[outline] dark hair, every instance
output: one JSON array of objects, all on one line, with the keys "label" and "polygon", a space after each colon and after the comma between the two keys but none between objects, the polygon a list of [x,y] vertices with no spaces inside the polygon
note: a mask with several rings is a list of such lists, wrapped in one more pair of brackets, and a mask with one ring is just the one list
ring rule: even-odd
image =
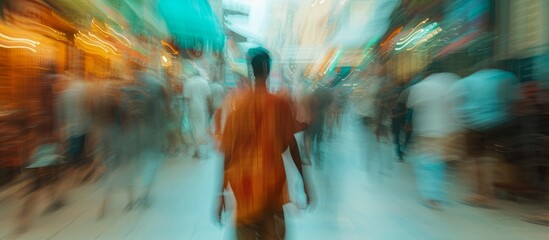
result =
[{"label": "dark hair", "polygon": [[252,69],[253,69],[253,73],[256,78],[261,77],[266,77],[269,75],[270,71],[271,59],[269,54],[267,50],[263,48],[259,47],[255,48],[249,49],[248,53]]},{"label": "dark hair", "polygon": [[438,60],[433,60],[425,69],[425,74],[429,75],[430,74],[436,73],[440,73],[445,71],[444,66],[442,61],[437,59]]}]

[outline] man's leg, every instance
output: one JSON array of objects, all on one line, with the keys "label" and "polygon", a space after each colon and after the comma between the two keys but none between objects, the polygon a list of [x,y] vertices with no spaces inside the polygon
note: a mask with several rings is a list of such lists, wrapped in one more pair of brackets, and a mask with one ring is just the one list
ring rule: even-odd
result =
[{"label": "man's leg", "polygon": [[374,127],[373,126],[373,122],[374,124],[373,118],[365,117],[363,120],[365,127],[365,142],[363,143],[366,151],[365,166],[367,174],[373,173],[372,171],[374,168],[374,163],[379,160],[379,147],[380,145],[377,140]]},{"label": "man's leg", "polygon": [[338,131],[341,127],[341,123],[342,119],[343,111],[342,109],[338,109],[336,113],[335,124],[335,125]]},{"label": "man's leg", "polygon": [[430,206],[428,207],[438,208],[438,204],[445,201],[445,185],[444,187],[445,179],[445,165],[444,161],[440,160],[435,154],[431,153],[424,152],[419,156],[415,167],[420,194],[423,199]]},{"label": "man's leg", "polygon": [[23,195],[21,201],[20,211],[18,215],[17,226],[16,231],[21,233],[27,231],[30,225],[33,214],[37,203],[37,199],[39,196],[39,192],[43,186],[43,180],[41,175],[37,168],[28,170],[31,179],[26,187],[23,191]]},{"label": "man's leg", "polygon": [[322,131],[320,131],[314,135],[312,140],[313,142],[313,151],[317,169],[322,169],[323,167],[323,162],[324,160],[322,154],[322,146],[323,136]]},{"label": "man's leg", "polygon": [[472,206],[479,207],[489,207],[490,197],[490,189],[487,184],[490,182],[489,177],[489,172],[491,168],[492,162],[485,157],[484,145],[485,143],[485,136],[481,133],[473,131],[469,131],[467,134],[467,152],[468,156],[473,162],[473,166],[472,179],[474,180],[473,187],[474,188],[473,193],[466,201],[467,204]]},{"label": "man's leg", "polygon": [[362,120],[364,126],[369,129],[371,126],[372,122],[372,118],[368,117],[363,117]]},{"label": "man's leg", "polygon": [[281,211],[268,216],[259,224],[259,239],[266,240],[281,240],[285,239],[286,230],[284,213]]},{"label": "man's leg", "polygon": [[[85,154],[86,134],[69,137],[67,145],[68,145],[69,166],[63,166],[55,167],[53,173],[54,181],[50,184],[52,201],[46,212],[49,213],[57,210],[66,205],[66,199],[69,191],[77,184],[79,184],[84,181],[86,166],[86,156]],[[62,173],[62,177],[60,177],[59,173]]]},{"label": "man's leg", "polygon": [[103,195],[97,215],[97,219],[101,219],[105,216],[107,208],[110,202],[115,185],[115,176],[116,172],[115,172],[117,165],[113,162],[117,161],[114,154],[102,152],[100,156],[105,165],[105,171],[104,176],[102,179],[102,184],[104,184]]},{"label": "man's leg", "polygon": [[446,165],[444,157],[444,144],[447,139],[441,138],[418,137],[416,146],[417,148],[414,155],[417,158],[415,162],[416,175],[421,196],[428,207],[439,210],[441,202],[446,201],[445,182],[446,184]]},{"label": "man's leg", "polygon": [[159,151],[149,151],[144,152],[140,158],[141,162],[141,166],[143,171],[142,175],[145,189],[143,194],[140,199],[141,203],[145,205],[145,206],[149,206],[151,201],[150,197],[153,186],[157,177],[158,172],[162,165],[166,157]]},{"label": "man's leg", "polygon": [[405,152],[408,148],[411,142],[412,138],[412,130],[405,129],[405,133],[404,131],[405,136],[404,139],[405,137],[404,143],[401,147],[401,150],[403,147]]},{"label": "man's leg", "polygon": [[400,118],[394,118],[393,117],[391,126],[393,137],[393,141],[396,153],[400,161],[403,161],[403,155],[401,150],[401,146],[400,141],[401,143],[400,135],[402,127],[402,122]]},{"label": "man's leg", "polygon": [[[68,167],[60,166],[62,167],[55,167],[51,173],[53,178],[51,183],[47,187],[48,191],[50,195],[50,201],[51,201],[49,205],[46,209],[44,213],[49,213],[54,212],[58,210],[66,205],[66,196],[69,190],[72,186],[73,180],[71,175],[75,175],[72,169]],[[61,172],[64,177],[58,177]]]},{"label": "man's leg", "polygon": [[329,109],[327,113],[326,124],[325,124],[327,129],[326,129],[328,134],[328,138],[330,138],[332,137],[332,133],[334,121],[334,114],[333,110]]},{"label": "man's leg", "polygon": [[303,161],[305,165],[311,165],[311,159],[313,143],[313,138],[311,132],[308,130],[304,132],[304,153],[305,157],[304,157]]},{"label": "man's leg", "polygon": [[236,231],[236,240],[256,240],[258,235],[258,228],[257,224],[251,224],[247,225],[244,225],[236,226],[235,233]]}]

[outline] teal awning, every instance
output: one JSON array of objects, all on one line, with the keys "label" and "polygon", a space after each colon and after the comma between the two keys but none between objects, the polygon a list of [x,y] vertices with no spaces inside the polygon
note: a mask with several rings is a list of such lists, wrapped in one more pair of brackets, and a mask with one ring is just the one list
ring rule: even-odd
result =
[{"label": "teal awning", "polygon": [[164,19],[169,32],[180,48],[193,48],[198,44],[203,44],[204,47],[217,51],[222,51],[224,46],[225,38],[222,26],[218,19],[214,14],[207,0],[188,0],[184,1],[178,0],[159,0],[159,13]]}]

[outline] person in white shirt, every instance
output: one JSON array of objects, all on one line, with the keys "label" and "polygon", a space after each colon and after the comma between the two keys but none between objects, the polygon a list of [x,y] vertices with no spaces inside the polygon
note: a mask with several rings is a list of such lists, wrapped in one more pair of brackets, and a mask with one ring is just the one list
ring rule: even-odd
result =
[{"label": "person in white shirt", "polygon": [[416,176],[420,193],[427,206],[435,209],[439,208],[441,203],[445,200],[445,172],[448,149],[453,146],[448,146],[448,141],[453,133],[459,132],[459,125],[456,121],[452,111],[454,102],[453,95],[449,87],[461,78],[457,75],[452,73],[444,72],[442,63],[436,60],[427,67],[427,77],[410,89],[407,106],[414,111],[412,123],[414,130],[415,147],[412,155],[415,159]]},{"label": "person in white shirt", "polygon": [[201,157],[201,147],[206,144],[208,120],[209,120],[209,100],[211,96],[211,90],[207,80],[204,76],[201,76],[199,71],[195,68],[193,73],[185,82],[184,91],[184,95],[188,108],[188,117],[191,129],[192,144],[194,148],[194,157],[199,158]]},{"label": "person in white shirt", "polygon": [[210,84],[211,96],[211,104],[210,108],[211,116],[222,104],[223,100],[225,96],[225,90],[221,83],[220,84],[219,80],[214,79]]}]

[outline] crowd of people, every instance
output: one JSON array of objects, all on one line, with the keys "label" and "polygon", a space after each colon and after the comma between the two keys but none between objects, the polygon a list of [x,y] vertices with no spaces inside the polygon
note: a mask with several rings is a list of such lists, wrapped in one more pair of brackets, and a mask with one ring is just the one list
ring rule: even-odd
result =
[{"label": "crowd of people", "polygon": [[[374,62],[367,70],[351,76],[360,79],[362,92],[351,105],[349,93],[341,86],[300,86],[290,91],[270,92],[267,87],[271,65],[270,53],[262,48],[249,49],[251,78],[242,77],[235,89],[228,90],[214,74],[194,65],[181,81],[183,87],[179,91],[158,73],[142,65],[134,64],[126,80],[83,81],[71,73],[56,74],[53,70],[45,77],[42,102],[44,114],[35,121],[41,130],[29,169],[31,183],[23,195],[19,228],[23,231],[30,226],[39,190],[47,187],[51,196],[49,211],[54,211],[67,204],[66,194],[76,183],[100,177],[105,187],[104,197],[98,208],[98,219],[107,213],[114,188],[121,187],[128,193],[127,210],[152,204],[152,190],[159,170],[170,154],[184,152],[196,159],[208,159],[211,143],[224,156],[223,179],[219,189],[218,220],[222,220],[223,211],[234,206],[228,198],[237,202],[235,219],[237,239],[283,239],[285,234],[283,205],[290,201],[282,153],[288,151],[303,180],[307,201],[312,200],[310,185],[303,175],[303,165],[312,165],[319,169],[324,168],[323,143],[342,129],[342,115],[350,111],[359,118],[365,129],[366,169],[370,173],[375,170],[381,173],[391,169],[393,159],[399,162],[411,162],[415,170],[419,192],[426,206],[440,210],[447,200],[446,185],[448,163],[474,162],[475,170],[470,177],[475,183],[465,203],[477,207],[492,207],[492,180],[487,178],[496,159],[497,145],[513,150],[514,146],[502,144],[508,139],[540,132],[532,123],[531,118],[548,106],[531,91],[522,91],[517,78],[499,62],[478,65],[475,73],[463,78],[452,72],[445,61],[436,58],[410,81],[395,81],[381,62]],[[527,153],[520,151],[519,156],[507,154],[502,157],[507,161],[521,161]],[[381,161],[378,169],[371,168],[374,161]],[[386,145],[393,146],[393,150],[385,151]]]},{"label": "crowd of people", "polygon": [[[47,212],[56,211],[67,204],[67,195],[71,189],[85,182],[97,182],[104,185],[105,193],[97,215],[101,219],[108,211],[110,199],[117,188],[125,189],[128,194],[127,211],[137,206],[148,207],[152,202],[151,194],[158,171],[169,156],[185,150],[196,158],[207,158],[207,140],[213,111],[222,103],[226,89],[215,79],[210,79],[204,71],[196,66],[187,71],[183,77],[177,78],[175,84],[165,76],[149,67],[134,62],[129,68],[128,73],[124,79],[101,79],[97,76],[86,76],[92,79],[83,79],[72,72],[56,73],[56,65],[49,66],[50,71],[44,75],[40,95],[42,110],[32,121],[39,131],[34,139],[35,143],[28,146],[34,146],[28,166],[19,179],[29,184],[23,186],[21,207],[18,219],[18,231],[26,231],[31,224],[41,194],[45,192],[49,195]],[[177,89],[177,85],[185,87]]]},{"label": "crowd of people", "polygon": [[[472,164],[474,169],[467,178],[472,181],[470,196],[466,197],[462,202],[475,207],[494,208],[495,188],[514,194],[529,192],[543,193],[544,184],[542,168],[547,165],[547,154],[540,150],[547,146],[547,131],[543,127],[543,112],[547,110],[547,101],[540,100],[544,92],[543,88],[535,88],[536,82],[521,83],[512,72],[511,65],[504,61],[483,61],[472,67],[470,75],[463,77],[453,73],[451,63],[446,59],[435,59],[414,77],[408,81],[400,82],[393,80],[391,75],[383,70],[377,70],[375,65],[364,79],[366,89],[356,103],[356,113],[361,117],[368,132],[367,148],[368,164],[375,159],[387,159],[378,154],[390,154],[399,161],[410,161],[414,166],[418,188],[426,206],[439,210],[448,201],[447,186],[447,172],[449,167],[457,167]],[[496,165],[501,163],[510,163],[528,170],[519,171],[519,179],[511,179],[515,182],[502,182],[493,178]],[[383,152],[379,146],[392,141],[394,149],[392,153]],[[379,171],[387,170],[383,162]]]}]

